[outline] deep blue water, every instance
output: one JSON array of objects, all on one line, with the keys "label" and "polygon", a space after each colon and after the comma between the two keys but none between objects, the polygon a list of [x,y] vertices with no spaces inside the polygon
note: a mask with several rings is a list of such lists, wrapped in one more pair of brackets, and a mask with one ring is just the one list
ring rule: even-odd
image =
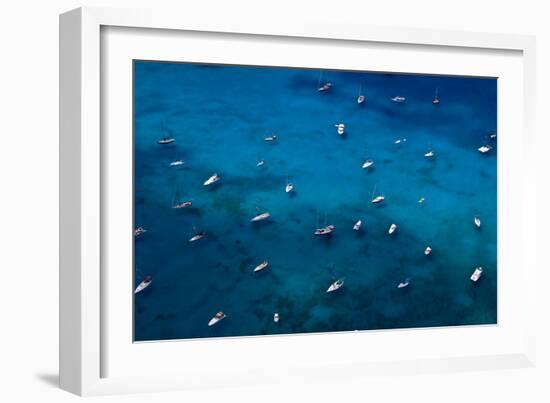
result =
[{"label": "deep blue water", "polygon": [[[323,80],[335,84],[329,93],[317,93],[319,71],[302,69],[203,65],[150,62],[134,62],[135,224],[149,231],[135,240],[136,285],[148,274],[154,278],[151,286],[135,297],[135,341],[149,340],[482,324],[497,323],[497,184],[496,147],[486,156],[476,151],[496,129],[497,79],[324,71]],[[317,223],[322,224],[326,222],[337,226],[333,236],[323,239],[312,235]],[[248,220],[262,210],[271,212],[271,220],[254,225]],[[475,285],[468,279],[476,266],[484,266],[484,277]],[[216,171],[222,180],[211,190],[201,184]],[[224,311],[228,317],[211,328],[206,324],[217,311]],[[343,277],[346,285],[332,294],[324,292],[333,281]],[[192,200],[194,207],[181,210],[171,208],[174,200]],[[387,198],[378,208],[370,202],[374,188]],[[194,243],[187,242],[193,231],[207,231],[206,238]],[[346,136],[338,137],[334,125],[340,121],[346,124]],[[369,171],[360,168],[366,157],[375,160],[375,168]],[[257,274],[252,271],[262,260],[269,260],[269,268]],[[361,82],[367,101],[359,107],[356,100]],[[177,140],[170,146],[156,144],[166,134]],[[296,186],[293,196],[284,192],[287,179]],[[434,106],[431,101],[437,86],[442,104]],[[389,99],[396,95],[406,96],[406,103],[396,104]],[[264,136],[277,133],[277,143],[265,143]],[[438,157],[431,161],[422,155],[432,148]],[[476,229],[472,221],[476,214],[482,219],[482,229]],[[184,167],[169,167],[170,161],[185,159]],[[364,222],[359,234],[351,228],[359,218]],[[397,290],[398,283],[410,277],[410,287]],[[399,225],[392,237],[387,232],[391,222]],[[434,249],[430,257],[424,256],[424,248],[429,245]],[[273,312],[280,313],[280,323],[273,323]],[[255,166],[260,157],[266,161],[262,169]],[[394,144],[397,138],[407,138],[406,143]]]}]

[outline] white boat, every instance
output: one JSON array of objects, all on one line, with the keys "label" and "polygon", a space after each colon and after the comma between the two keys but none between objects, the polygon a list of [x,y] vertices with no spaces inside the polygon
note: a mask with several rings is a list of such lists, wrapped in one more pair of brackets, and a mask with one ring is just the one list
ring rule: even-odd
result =
[{"label": "white boat", "polygon": [[270,217],[270,213],[269,212],[266,212],[259,214],[253,217],[250,221],[252,222],[256,222],[268,219]]},{"label": "white boat", "polygon": [[152,282],[152,277],[150,276],[146,276],[142,282],[135,288],[134,293],[135,294],[137,294],[142,291],[149,286]]},{"label": "white boat", "polygon": [[418,201],[419,204],[423,204],[425,202],[425,198],[423,197],[421,197]]},{"label": "white boat", "polygon": [[205,237],[206,233],[207,232],[202,231],[198,233],[197,233],[189,239],[189,242],[194,242],[199,240]]},{"label": "white boat", "polygon": [[376,204],[379,203],[383,202],[385,199],[386,198],[382,195],[378,195],[380,196],[377,196],[372,199],[372,203]]},{"label": "white boat", "polygon": [[257,167],[260,167],[264,165],[265,163],[266,162],[262,159],[257,162]]},{"label": "white boat", "polygon": [[401,282],[397,285],[397,288],[400,289],[407,287],[410,283],[410,279],[408,277],[405,281]]},{"label": "white boat", "polygon": [[440,99],[438,97],[438,88],[436,88],[435,96],[434,97],[432,101],[432,104],[437,105],[441,104],[440,103]]},{"label": "white boat", "polygon": [[474,216],[474,223],[477,228],[480,228],[481,226],[481,222],[480,218],[476,216],[475,218]]},{"label": "white boat", "polygon": [[431,254],[432,250],[433,249],[429,246],[424,250],[424,254],[427,256]]},{"label": "white boat", "polygon": [[157,143],[161,145],[165,145],[170,144],[175,142],[175,138],[165,137],[163,138],[158,140]]},{"label": "white boat", "polygon": [[192,206],[192,201],[185,201],[183,202],[177,203],[173,205],[174,210],[175,209],[179,209],[186,208]]},{"label": "white boat", "polygon": [[178,160],[171,162],[169,165],[173,167],[178,166],[184,165],[185,162],[182,160]]},{"label": "white boat", "polygon": [[134,236],[136,237],[141,235],[147,232],[147,230],[142,227],[139,227],[134,230]]},{"label": "white boat", "polygon": [[497,138],[497,134],[496,133],[492,133],[490,136],[491,139],[496,139]]},{"label": "white boat", "polygon": [[319,92],[324,92],[330,90],[332,87],[332,83],[328,82],[319,86],[318,89]]},{"label": "white boat", "polygon": [[274,323],[278,323],[280,319],[280,317],[278,313],[274,313],[273,317],[273,321]]},{"label": "white boat", "polygon": [[288,193],[289,193],[294,189],[294,185],[291,183],[287,183],[285,188],[285,192]]},{"label": "white boat", "polygon": [[397,225],[395,224],[391,224],[390,228],[389,226],[388,234],[392,234],[396,231],[397,227]]},{"label": "white boat", "polygon": [[268,262],[266,261],[264,261],[262,262],[254,268],[254,272],[258,272],[268,267]]},{"label": "white boat", "polygon": [[225,318],[226,318],[226,316],[224,312],[221,311],[217,313],[216,314],[208,323],[208,325],[209,327],[214,325]]},{"label": "white boat", "polygon": [[483,154],[487,153],[492,150],[492,146],[488,145],[484,145],[480,147],[479,146],[478,151]]},{"label": "white boat", "polygon": [[267,136],[264,138],[264,141],[269,142],[273,142],[277,140],[277,136],[275,134],[271,134],[273,135]]},{"label": "white boat", "polygon": [[328,293],[335,291],[339,289],[344,285],[344,281],[343,279],[339,279],[330,285],[328,289],[325,291]]},{"label": "white boat", "polygon": [[216,173],[213,174],[213,175],[206,180],[203,184],[204,186],[208,186],[213,184],[220,180],[221,179],[219,175]]},{"label": "white boat", "polygon": [[359,220],[354,224],[353,229],[353,230],[358,231],[360,230],[362,224],[362,220]]},{"label": "white boat", "polygon": [[401,138],[403,139],[398,139],[394,141],[394,144],[399,144],[403,142],[405,142],[408,140],[405,138]]},{"label": "white boat", "polygon": [[363,163],[362,168],[365,169],[369,168],[374,165],[374,161],[370,159],[368,159]]},{"label": "white boat", "polygon": [[359,95],[357,98],[357,103],[360,104],[364,103],[366,98],[365,97],[364,95]]},{"label": "white boat", "polygon": [[317,228],[314,232],[314,235],[319,235],[319,236],[323,235],[327,235],[331,233],[335,230],[335,226],[333,225],[328,225],[326,226],[321,228]]},{"label": "white boat", "polygon": [[483,273],[483,271],[482,267],[476,267],[474,271],[470,277],[470,280],[474,282],[476,282],[479,280]]},{"label": "white boat", "polygon": [[402,96],[396,96],[390,99],[392,100],[392,101],[397,103],[401,103],[405,102],[406,98]]},{"label": "white boat", "polygon": [[335,126],[337,129],[337,131],[338,135],[342,136],[344,134],[345,130],[345,125],[342,123],[338,123],[340,124],[335,124]]},{"label": "white boat", "polygon": [[427,152],[423,155],[427,158],[433,158],[435,156],[435,152],[432,150],[431,150]]}]

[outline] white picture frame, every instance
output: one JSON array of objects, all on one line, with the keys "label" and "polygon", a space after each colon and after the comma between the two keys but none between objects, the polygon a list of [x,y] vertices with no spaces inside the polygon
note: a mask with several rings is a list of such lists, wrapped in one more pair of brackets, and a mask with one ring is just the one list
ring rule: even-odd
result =
[{"label": "white picture frame", "polygon": [[[499,239],[499,262],[504,257],[520,265],[521,281],[509,284],[522,299],[524,320],[514,326],[515,341],[491,352],[478,351],[462,355],[458,352],[446,354],[443,350],[424,355],[372,360],[357,359],[339,363],[321,359],[308,361],[308,354],[288,363],[272,361],[263,365],[262,372],[252,371],[253,363],[243,362],[230,370],[221,366],[213,372],[213,377],[205,378],[208,368],[190,368],[196,357],[192,356],[182,364],[163,361],[171,369],[156,376],[144,373],[132,373],[121,365],[117,371],[107,370],[105,362],[117,345],[107,348],[112,343],[103,327],[113,323],[104,319],[111,314],[103,281],[109,278],[101,269],[106,264],[102,208],[105,202],[106,156],[104,147],[110,143],[102,140],[101,133],[110,130],[102,113],[102,93],[109,92],[102,80],[102,30],[111,27],[218,34],[251,36],[256,40],[338,40],[333,46],[348,43],[429,47],[441,49],[466,49],[481,54],[494,51],[515,52],[521,65],[519,100],[522,110],[519,132],[514,133],[508,149],[518,146],[524,157],[513,163],[518,173],[504,196],[499,193],[499,201],[514,191],[518,194],[534,194],[534,143],[535,41],[529,36],[375,27],[329,23],[321,21],[220,20],[148,10],[125,10],[94,8],[81,8],[61,15],[60,21],[60,384],[62,388],[80,395],[90,395],[233,385],[244,385],[272,381],[292,382],[296,379],[328,379],[328,373],[331,377],[366,376],[376,373],[397,374],[533,366],[535,361],[535,319],[528,314],[534,312],[537,269],[535,259],[535,198],[522,198],[519,216],[513,219],[499,214],[499,220],[509,220],[521,245],[514,245],[515,252],[503,251]],[[269,349],[286,348],[307,349],[308,339],[320,336],[308,335],[273,338],[249,338],[243,341],[227,340],[195,344],[192,349],[207,354],[213,343],[231,343],[236,350],[244,342],[260,354]],[[468,329],[451,328],[430,333],[419,330],[397,330],[392,333],[382,332],[370,337],[399,339],[405,337],[430,339],[434,344],[446,337],[476,337]],[[323,335],[323,343],[357,343],[356,334]],[[503,164],[511,159],[511,154],[504,151],[499,154],[499,188]],[[171,354],[178,343],[164,343],[158,355]],[[488,328],[484,337],[503,336]],[[130,318],[119,321],[126,324]],[[499,307],[503,297],[499,294]]]}]

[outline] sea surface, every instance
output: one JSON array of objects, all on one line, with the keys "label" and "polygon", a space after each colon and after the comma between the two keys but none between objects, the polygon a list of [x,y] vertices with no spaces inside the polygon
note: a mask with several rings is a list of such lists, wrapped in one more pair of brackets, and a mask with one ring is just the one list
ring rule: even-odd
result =
[{"label": "sea surface", "polygon": [[[135,239],[135,286],[150,274],[153,284],[135,296],[135,333],[135,341],[486,324],[497,323],[497,141],[488,137],[497,130],[497,79],[458,77],[233,66],[134,61],[135,223],[148,231]],[[313,236],[314,229],[327,223],[337,227],[329,237]],[[476,266],[482,266],[485,272],[477,284],[468,279]],[[228,316],[213,327],[206,325],[219,310]],[[216,172],[222,179],[212,187],[203,187],[203,182]],[[336,279],[345,279],[343,288],[327,294],[326,290]],[[271,219],[251,224],[251,217],[267,210]],[[192,208],[172,209],[174,202],[192,200]],[[334,84],[325,94],[316,91],[320,81]],[[380,205],[371,204],[372,195],[384,194],[386,200]],[[190,243],[189,238],[200,230],[207,233],[203,239]],[[345,136],[338,136],[334,124],[345,122]],[[253,268],[266,259],[270,266],[255,274]],[[361,168],[366,158],[375,160],[374,168],[367,170]],[[495,147],[486,155],[476,149],[486,143]],[[156,144],[162,137],[174,137],[173,145]],[[268,144],[263,137],[275,133],[278,141]],[[407,98],[400,104],[390,101],[396,94]],[[359,218],[363,223],[360,232],[351,229]],[[437,87],[441,104],[431,104]],[[286,182],[294,183],[294,192],[285,193]],[[184,166],[172,167],[169,162],[184,159]],[[356,100],[360,91],[367,99],[361,106]],[[387,233],[392,222],[399,226],[393,235]],[[423,156],[430,149],[437,154],[432,160]],[[398,290],[397,285],[410,278],[409,286]],[[483,225],[476,229],[473,217],[479,216]],[[427,245],[434,249],[429,257],[423,254]],[[273,313],[280,313],[280,322],[273,322]],[[263,167],[256,166],[259,159],[266,161]]]}]

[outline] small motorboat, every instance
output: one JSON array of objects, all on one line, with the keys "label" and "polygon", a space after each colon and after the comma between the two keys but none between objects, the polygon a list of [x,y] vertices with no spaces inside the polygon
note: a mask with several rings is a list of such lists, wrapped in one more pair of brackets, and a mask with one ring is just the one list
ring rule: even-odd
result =
[{"label": "small motorboat", "polygon": [[421,197],[418,201],[419,204],[423,204],[425,202],[425,198],[423,197]]},{"label": "small motorboat", "polygon": [[432,250],[433,249],[429,246],[428,245],[424,251],[424,254],[427,256],[431,254]]},{"label": "small motorboat", "polygon": [[335,226],[333,225],[328,225],[326,226],[321,228],[317,228],[314,232],[314,235],[318,235],[319,236],[331,234],[335,229]]},{"label": "small motorboat", "polygon": [[372,199],[372,203],[376,204],[379,203],[383,202],[385,199],[386,198],[382,195],[378,195],[380,196],[377,196]]},{"label": "small motorboat", "polygon": [[185,164],[184,160],[177,160],[172,162],[168,165],[173,167],[180,166],[181,166]]},{"label": "small motorboat", "polygon": [[338,123],[340,124],[335,124],[336,129],[337,127],[337,132],[339,136],[340,136],[344,135],[345,131],[345,125],[342,123]]},{"label": "small motorboat", "polygon": [[390,99],[392,100],[392,101],[396,103],[401,103],[405,102],[406,98],[402,96],[396,96]]},{"label": "small motorboat", "polygon": [[480,228],[481,226],[481,222],[480,218],[476,216],[475,218],[474,216],[474,223],[477,228]]},{"label": "small motorboat", "polygon": [[370,159],[368,159],[362,164],[362,168],[365,169],[372,167],[374,165],[374,161]]},{"label": "small motorboat", "polygon": [[203,184],[205,186],[209,186],[215,183],[221,179],[219,175],[216,173],[213,174],[213,175],[206,180]]},{"label": "small motorboat", "polygon": [[359,105],[364,103],[366,99],[364,95],[359,95],[357,98],[357,102]]},{"label": "small motorboat", "polygon": [[359,220],[354,224],[353,229],[353,230],[358,231],[360,230],[362,224],[362,220]]},{"label": "small motorboat", "polygon": [[265,163],[266,162],[262,159],[257,162],[257,167],[262,167]]},{"label": "small motorboat", "polygon": [[197,233],[189,239],[189,242],[194,242],[204,238],[206,234],[206,232],[202,231]]},{"label": "small motorboat", "polygon": [[270,217],[270,213],[269,212],[266,212],[259,214],[253,217],[250,221],[252,222],[256,222],[268,219]]},{"label": "small motorboat", "polygon": [[142,235],[148,231],[142,227],[139,227],[134,230],[134,236],[137,237],[141,235]]},{"label": "small motorboat", "polygon": [[488,145],[484,145],[480,147],[479,146],[478,151],[483,154],[487,153],[492,150],[492,146]]},{"label": "small motorboat", "polygon": [[491,138],[489,139],[496,139],[497,138],[497,134],[496,133],[492,133],[489,137]]},{"label": "small motorboat", "polygon": [[400,282],[397,286],[398,289],[401,289],[406,287],[409,286],[410,282],[410,279],[408,278],[402,282]]},{"label": "small motorboat", "polygon": [[217,313],[216,314],[208,323],[208,325],[209,327],[214,325],[225,318],[226,318],[226,314],[223,312],[221,311]]},{"label": "small motorboat", "polygon": [[433,158],[435,156],[435,152],[432,150],[429,151],[424,154],[424,157],[429,158]]},{"label": "small motorboat", "polygon": [[277,140],[277,136],[275,134],[271,134],[273,135],[267,136],[264,138],[264,141],[269,142],[275,142]]},{"label": "small motorboat", "polygon": [[474,271],[470,277],[470,280],[474,282],[476,282],[479,280],[483,273],[483,271],[482,267],[476,267]]},{"label": "small motorboat", "polygon": [[285,192],[288,193],[289,193],[294,190],[294,185],[291,183],[287,183],[285,188]]},{"label": "small motorboat", "polygon": [[438,88],[436,88],[435,96],[434,97],[432,101],[433,106],[434,105],[438,105],[440,104],[440,100],[438,96]]},{"label": "small motorboat", "polygon": [[254,272],[258,272],[268,267],[268,262],[266,261],[264,261],[262,262],[254,268]]},{"label": "small motorboat", "polygon": [[171,144],[175,142],[175,139],[170,137],[164,137],[156,142],[161,145],[166,145]]},{"label": "small motorboat", "polygon": [[175,209],[179,209],[186,208],[192,206],[192,201],[185,201],[183,202],[177,203],[173,205],[174,210]]},{"label": "small motorboat", "polygon": [[274,313],[273,317],[273,321],[274,323],[278,323],[280,319],[280,317],[278,313]]},{"label": "small motorboat", "polygon": [[152,277],[150,276],[146,276],[142,282],[135,288],[134,293],[135,294],[137,294],[147,288],[152,282]]},{"label": "small motorboat", "polygon": [[339,289],[344,285],[344,281],[343,279],[339,279],[330,285],[328,289],[325,291],[328,293],[335,291]]},{"label": "small motorboat", "polygon": [[405,142],[408,140],[405,138],[401,138],[403,139],[398,139],[394,141],[395,142],[393,143],[397,145]]},{"label": "small motorboat", "polygon": [[388,234],[392,234],[396,231],[397,227],[397,225],[392,223],[388,230]]},{"label": "small motorboat", "polygon": [[328,82],[326,82],[318,87],[318,92],[325,92],[331,89],[333,85],[332,83]]}]

